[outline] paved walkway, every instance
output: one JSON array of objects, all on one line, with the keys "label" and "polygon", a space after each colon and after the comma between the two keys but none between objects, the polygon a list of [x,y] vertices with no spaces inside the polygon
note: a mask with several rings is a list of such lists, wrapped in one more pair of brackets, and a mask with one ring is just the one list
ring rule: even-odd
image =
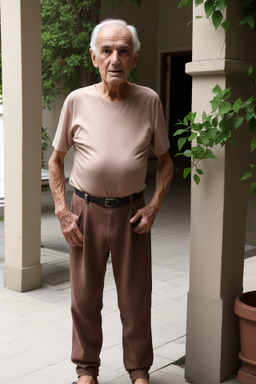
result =
[{"label": "paved walkway", "polygon": [[[42,249],[43,285],[41,289],[21,294],[3,288],[3,263],[4,259],[3,242],[3,222],[0,222],[0,370],[0,384],[70,384],[75,378],[75,368],[70,362],[71,338],[70,295],[68,247],[62,237],[57,220],[54,215],[52,199],[49,191],[42,194]],[[155,359],[151,372],[151,384],[185,384],[184,370],[173,363],[185,356],[186,324],[186,305],[189,276],[189,183],[180,180],[174,182],[163,208],[156,220],[152,233],[153,259],[153,301],[152,318]],[[121,328],[111,264],[108,263],[105,284],[103,318],[104,342],[101,356],[102,364],[99,380],[101,384],[128,384],[129,380],[122,363]],[[255,281],[255,258],[247,258],[246,263],[246,289],[252,289]],[[153,190],[150,182],[146,196],[149,200]]]}]

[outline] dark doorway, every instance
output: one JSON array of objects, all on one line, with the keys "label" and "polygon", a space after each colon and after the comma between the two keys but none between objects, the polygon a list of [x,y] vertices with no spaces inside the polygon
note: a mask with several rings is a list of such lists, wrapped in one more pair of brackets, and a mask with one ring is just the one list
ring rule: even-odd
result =
[{"label": "dark doorway", "polygon": [[[180,127],[175,124],[179,121],[183,119],[191,110],[192,77],[185,73],[185,64],[193,59],[191,52],[181,52],[179,53],[163,53],[161,56],[161,99],[163,106],[167,124],[169,137],[171,145],[170,154],[173,158],[178,151],[177,143],[178,137],[172,135]],[[187,143],[187,149],[190,148],[190,143]]]}]

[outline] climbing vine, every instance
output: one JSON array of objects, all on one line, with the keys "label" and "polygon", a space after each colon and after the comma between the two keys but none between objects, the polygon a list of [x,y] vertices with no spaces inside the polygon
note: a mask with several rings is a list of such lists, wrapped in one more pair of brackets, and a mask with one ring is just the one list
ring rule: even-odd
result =
[{"label": "climbing vine", "polygon": [[[179,3],[179,7],[192,5],[193,3],[197,6],[203,3],[206,17],[211,19],[216,30],[220,25],[227,31],[229,27],[229,23],[228,20],[224,20],[224,13],[226,6],[226,0],[183,0]],[[256,0],[236,0],[242,2],[242,16],[239,25],[248,24],[251,28],[255,28],[256,12]],[[197,16],[198,19],[203,16]]]},{"label": "climbing vine", "polygon": [[[218,84],[212,89],[213,97],[210,101],[211,109],[210,113],[203,112],[200,120],[196,119],[196,112],[191,112],[176,124],[182,126],[173,134],[176,136],[182,136],[178,140],[178,148],[179,152],[176,156],[184,155],[185,157],[190,158],[190,167],[185,168],[182,175],[186,179],[193,169],[193,178],[197,185],[204,171],[200,168],[200,161],[206,159],[211,159],[218,160],[213,150],[216,145],[224,146],[228,141],[235,146],[234,134],[245,121],[252,132],[252,138],[250,146],[251,153],[256,150],[256,76],[254,66],[249,66],[248,75],[251,80],[250,98],[243,101],[240,97],[235,100],[232,100],[231,88],[222,89]],[[216,30],[220,25],[227,31],[229,27],[228,21],[223,21],[223,14],[226,4],[226,0],[194,0],[195,5],[204,4],[205,13],[207,18],[211,18]],[[256,0],[238,0],[243,2],[243,12],[240,25],[247,24],[253,29],[255,25],[256,11]],[[249,188],[249,196],[256,192],[256,164],[250,162],[248,171],[241,177],[241,181],[253,178]],[[190,150],[181,151],[186,142],[193,142],[194,143]],[[180,6],[193,4],[193,0],[182,0],[179,5]]]},{"label": "climbing vine", "polygon": [[[186,157],[191,158],[191,166],[184,169],[183,176],[185,178],[190,174],[192,169],[194,169],[194,173],[193,177],[195,182],[199,184],[201,175],[203,175],[203,171],[199,166],[201,160],[208,159],[218,160],[212,149],[217,145],[224,146],[228,141],[235,146],[235,142],[233,138],[234,134],[245,121],[252,132],[256,131],[256,95],[255,91],[256,79],[255,72],[252,66],[250,66],[248,75],[252,80],[253,85],[252,90],[253,93],[249,99],[243,101],[240,97],[233,101],[230,100],[231,96],[231,89],[227,88],[223,90],[217,84],[212,91],[214,96],[210,101],[211,109],[210,113],[203,112],[201,119],[196,122],[196,112],[190,112],[178,125],[183,126],[175,132],[174,136],[181,136],[178,140],[178,146],[179,152],[176,156],[184,155]],[[242,181],[256,174],[256,164],[249,164],[250,168],[249,172],[242,176]],[[194,139],[194,144],[190,150],[181,151],[186,142],[192,142]],[[256,132],[251,140],[251,151],[256,151]],[[252,183],[249,190],[249,194],[256,192],[256,184]]]}]

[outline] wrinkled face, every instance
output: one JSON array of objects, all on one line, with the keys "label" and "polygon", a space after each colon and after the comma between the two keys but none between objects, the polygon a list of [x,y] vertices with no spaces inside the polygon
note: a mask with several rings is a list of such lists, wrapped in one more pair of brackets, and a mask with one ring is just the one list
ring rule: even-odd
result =
[{"label": "wrinkled face", "polygon": [[133,44],[132,35],[130,31],[124,27],[116,24],[112,24],[101,28],[98,35],[97,44],[98,49],[96,55],[90,50],[91,54],[93,65],[98,68],[103,82],[107,83],[110,86],[118,86],[128,80],[131,69],[135,67],[138,59],[138,53],[133,55]]}]

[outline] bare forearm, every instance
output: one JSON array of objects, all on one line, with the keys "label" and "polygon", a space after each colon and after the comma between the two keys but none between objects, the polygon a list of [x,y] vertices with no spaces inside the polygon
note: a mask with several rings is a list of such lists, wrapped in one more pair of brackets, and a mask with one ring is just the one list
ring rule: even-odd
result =
[{"label": "bare forearm", "polygon": [[59,220],[62,232],[66,240],[72,247],[77,246],[81,247],[83,244],[83,236],[79,229],[77,225],[77,221],[78,217],[73,213],[68,208],[65,196],[65,181],[64,166],[64,162],[65,152],[60,152],[54,151],[49,162],[49,178],[50,186],[52,193],[55,205],[55,213]]},{"label": "bare forearm", "polygon": [[50,188],[53,196],[55,207],[55,212],[57,216],[59,213],[67,208],[67,205],[65,195],[65,182],[64,165],[59,159],[52,156],[52,157],[49,162],[49,178]]}]

